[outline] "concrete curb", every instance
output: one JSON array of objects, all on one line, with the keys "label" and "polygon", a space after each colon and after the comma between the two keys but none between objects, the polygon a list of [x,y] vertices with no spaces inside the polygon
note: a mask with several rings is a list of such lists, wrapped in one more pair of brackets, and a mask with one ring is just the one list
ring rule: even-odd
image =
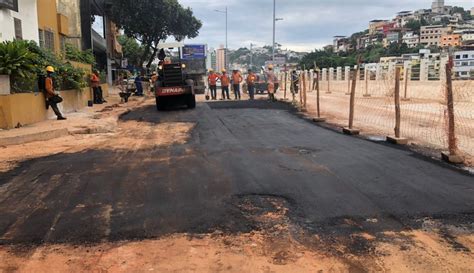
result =
[{"label": "concrete curb", "polygon": [[[45,141],[70,135],[100,134],[109,133],[114,132],[118,124],[120,117],[129,113],[132,111],[133,107],[128,107],[130,108],[126,108],[122,111],[117,112],[115,117],[111,118],[109,122],[104,124],[100,126],[94,126],[82,128],[73,129],[69,128],[64,128],[44,131],[23,135],[10,137],[0,138],[0,146],[18,145],[23,144],[40,141]],[[140,100],[136,106],[139,106],[146,100]],[[97,118],[96,116],[93,116],[92,119]]]},{"label": "concrete curb", "polygon": [[17,145],[31,142],[40,141],[44,141],[56,138],[67,136],[69,135],[69,132],[67,128],[62,128],[60,129],[50,130],[19,136],[10,137],[4,138],[0,138],[0,146]]}]

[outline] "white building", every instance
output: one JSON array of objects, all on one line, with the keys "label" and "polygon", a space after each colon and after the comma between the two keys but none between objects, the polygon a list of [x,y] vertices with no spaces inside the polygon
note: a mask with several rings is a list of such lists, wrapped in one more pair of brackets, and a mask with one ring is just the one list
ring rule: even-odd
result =
[{"label": "white building", "polygon": [[4,0],[0,0],[0,42],[17,39],[22,40],[31,40],[39,42],[37,7],[37,0],[15,0],[11,1]]},{"label": "white building", "polygon": [[434,2],[433,0],[432,7],[432,12],[435,13],[439,14],[444,12],[444,0],[435,0]]},{"label": "white building", "polygon": [[458,51],[454,53],[454,71],[456,78],[465,79],[470,79],[474,78],[474,51]]},{"label": "white building", "polygon": [[413,48],[417,47],[420,43],[420,36],[416,34],[413,32],[407,32],[403,35],[402,42],[406,44],[407,44],[409,48]]},{"label": "white building", "polygon": [[226,68],[226,50],[223,45],[220,48],[216,50],[216,69],[217,71],[221,71]]}]

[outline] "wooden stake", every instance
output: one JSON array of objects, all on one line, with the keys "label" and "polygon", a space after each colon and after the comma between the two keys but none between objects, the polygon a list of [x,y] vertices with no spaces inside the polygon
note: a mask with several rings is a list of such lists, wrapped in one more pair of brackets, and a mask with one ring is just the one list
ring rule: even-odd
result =
[{"label": "wooden stake", "polygon": [[443,153],[442,155],[443,159],[449,162],[458,164],[463,163],[464,159],[459,155],[457,154],[458,150],[456,137],[455,132],[455,124],[454,107],[454,103],[452,81],[452,73],[453,61],[451,56],[447,65],[446,63],[446,93],[447,105],[448,127],[448,153]]},{"label": "wooden stake", "polygon": [[287,71],[285,71],[284,78],[285,76],[284,83],[284,100],[288,99],[287,98],[287,80],[288,74],[287,76]]},{"label": "wooden stake", "polygon": [[303,73],[303,109],[305,112],[307,105],[307,90],[306,77],[306,73]]},{"label": "wooden stake", "polygon": [[395,114],[396,118],[395,129],[395,136],[396,138],[400,138],[400,125],[401,121],[400,108],[400,75],[401,71],[400,67],[397,67],[395,71],[395,93],[394,97],[395,101]]},{"label": "wooden stake", "polygon": [[353,129],[354,111],[355,97],[357,78],[359,67],[359,63],[358,63],[354,72],[351,89],[350,96],[350,106],[349,125],[349,129]]},{"label": "wooden stake", "polygon": [[300,88],[299,93],[300,102],[300,106],[302,106],[303,102],[303,96],[302,92],[303,94],[302,85],[302,74],[300,74],[299,77]]},{"label": "wooden stake", "polygon": [[361,132],[357,129],[354,129],[353,126],[354,117],[355,97],[357,78],[361,62],[361,56],[359,55],[355,71],[354,70],[352,85],[350,99],[350,104],[349,123],[349,127],[345,128],[343,128],[343,132],[344,134],[353,135],[357,135]]},{"label": "wooden stake", "polygon": [[446,66],[446,95],[447,101],[448,123],[448,136],[449,152],[452,156],[452,154],[456,154],[457,150],[457,146],[455,132],[455,128],[454,107],[454,103],[452,85],[452,68],[448,63]]},{"label": "wooden stake", "polygon": [[407,94],[408,86],[409,73],[409,69],[408,67],[405,71],[404,78],[404,100],[408,100]]}]

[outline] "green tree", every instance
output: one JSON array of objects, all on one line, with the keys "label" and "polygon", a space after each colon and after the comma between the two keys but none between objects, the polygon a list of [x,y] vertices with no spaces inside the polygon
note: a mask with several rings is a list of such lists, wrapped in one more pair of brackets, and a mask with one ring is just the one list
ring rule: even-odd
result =
[{"label": "green tree", "polygon": [[418,34],[420,33],[421,25],[422,27],[421,21],[413,19],[411,20],[410,20],[405,24],[405,28],[409,29],[409,30],[414,32],[414,33]]},{"label": "green tree", "polygon": [[[124,58],[127,58],[129,63],[130,64],[137,67],[142,67],[143,65],[143,60],[142,58],[145,51],[144,47],[138,43],[136,39],[129,37],[125,35],[122,35],[118,37],[118,42],[121,44],[123,51]],[[145,56],[146,58],[144,59],[149,59],[150,56]]]},{"label": "green tree", "polygon": [[169,37],[174,37],[176,41],[181,41],[187,38],[194,38],[198,36],[199,30],[202,26],[201,21],[194,17],[192,10],[189,8],[185,8],[176,0],[136,0],[132,1],[128,0],[114,0],[108,9],[107,12],[111,19],[124,29],[126,35],[139,41],[144,48],[140,59],[140,63],[147,63],[146,67],[150,67],[158,52],[158,46],[160,42],[164,41]]}]

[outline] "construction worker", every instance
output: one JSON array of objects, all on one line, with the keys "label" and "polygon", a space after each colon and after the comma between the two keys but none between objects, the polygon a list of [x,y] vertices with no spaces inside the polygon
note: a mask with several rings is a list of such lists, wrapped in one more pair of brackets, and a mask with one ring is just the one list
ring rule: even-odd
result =
[{"label": "construction worker", "polygon": [[232,78],[232,82],[235,98],[235,100],[239,100],[241,99],[240,86],[240,85],[243,80],[243,78],[239,71],[240,70],[234,69],[233,71]]},{"label": "construction worker", "polygon": [[105,102],[106,102],[103,97],[103,93],[102,89],[100,85],[100,74],[98,70],[96,70],[92,73],[91,78],[91,86],[93,90],[94,104],[102,104]]},{"label": "construction worker", "polygon": [[151,86],[150,89],[151,87],[151,92],[154,92],[155,90],[155,85],[158,80],[158,76],[156,71],[152,72],[152,75],[150,79]]},{"label": "construction worker", "polygon": [[138,73],[136,77],[135,76],[134,84],[135,82],[136,91],[135,96],[144,96],[143,90],[142,77],[142,73]]},{"label": "construction worker", "polygon": [[55,92],[54,87],[54,82],[53,75],[55,71],[54,67],[50,66],[47,66],[46,69],[47,75],[44,82],[44,91],[46,99],[47,109],[50,105],[56,115],[58,120],[65,120],[67,119],[63,116],[58,107],[57,104],[62,102],[62,98]]},{"label": "construction worker", "polygon": [[317,90],[317,89],[319,82],[319,69],[315,68],[313,74],[313,83],[312,90]]},{"label": "construction worker", "polygon": [[299,77],[296,70],[293,70],[291,76],[291,83],[292,89],[294,94],[298,94],[299,81]]},{"label": "construction worker", "polygon": [[228,75],[227,74],[226,69],[222,69],[222,76],[220,77],[222,93],[222,100],[225,100],[227,97],[228,101],[230,98],[229,91],[230,79]]},{"label": "construction worker", "polygon": [[219,79],[219,75],[216,74],[213,69],[210,69],[209,71],[208,82],[212,100],[216,100],[217,98],[217,82]]},{"label": "construction worker", "polygon": [[248,75],[246,81],[247,83],[250,100],[254,100],[255,88],[255,83],[257,79],[256,75],[249,69],[248,71]]},{"label": "construction worker", "polygon": [[268,85],[268,90],[269,98],[271,101],[275,101],[275,93],[277,88],[279,88],[275,85],[278,84],[278,80],[276,76],[273,71],[273,65],[269,64],[267,69],[266,74]]}]

